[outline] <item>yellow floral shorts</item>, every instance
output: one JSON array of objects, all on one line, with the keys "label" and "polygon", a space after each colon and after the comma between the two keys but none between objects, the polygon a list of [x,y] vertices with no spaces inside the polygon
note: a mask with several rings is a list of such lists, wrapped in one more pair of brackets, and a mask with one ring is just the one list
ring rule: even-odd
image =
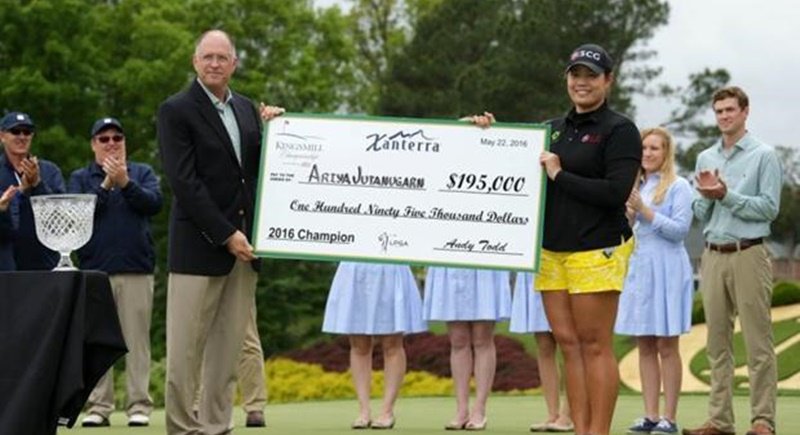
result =
[{"label": "yellow floral shorts", "polygon": [[554,252],[542,249],[541,253],[539,273],[535,277],[535,289],[540,291],[561,290],[566,290],[570,293],[589,293],[613,290],[621,291],[626,277],[629,258],[633,250],[634,245],[633,236],[618,246],[587,251],[571,252]]}]

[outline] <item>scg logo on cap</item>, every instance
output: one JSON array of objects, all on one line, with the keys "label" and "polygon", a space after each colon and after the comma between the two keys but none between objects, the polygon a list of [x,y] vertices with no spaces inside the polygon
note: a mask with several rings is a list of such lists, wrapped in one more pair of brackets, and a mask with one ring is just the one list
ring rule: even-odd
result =
[{"label": "scg logo on cap", "polygon": [[571,60],[575,60],[582,57],[587,57],[595,60],[599,62],[601,61],[601,53],[596,51],[586,50],[578,50],[574,52],[571,57]]}]

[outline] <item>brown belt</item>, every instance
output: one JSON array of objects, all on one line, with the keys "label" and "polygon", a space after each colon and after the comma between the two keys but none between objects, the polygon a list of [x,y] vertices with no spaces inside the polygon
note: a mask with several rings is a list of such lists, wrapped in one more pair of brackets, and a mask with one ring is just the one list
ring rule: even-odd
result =
[{"label": "brown belt", "polygon": [[718,252],[723,253],[730,253],[742,251],[754,246],[761,245],[763,242],[763,238],[757,238],[755,239],[743,239],[735,243],[721,244],[706,243],[705,245],[709,250]]}]

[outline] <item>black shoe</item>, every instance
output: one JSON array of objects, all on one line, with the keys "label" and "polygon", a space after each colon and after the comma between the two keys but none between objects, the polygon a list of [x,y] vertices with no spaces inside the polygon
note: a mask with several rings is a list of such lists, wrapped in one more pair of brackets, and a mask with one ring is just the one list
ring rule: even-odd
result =
[{"label": "black shoe", "polygon": [[266,427],[265,423],[264,416],[262,411],[251,411],[247,413],[246,427]]}]

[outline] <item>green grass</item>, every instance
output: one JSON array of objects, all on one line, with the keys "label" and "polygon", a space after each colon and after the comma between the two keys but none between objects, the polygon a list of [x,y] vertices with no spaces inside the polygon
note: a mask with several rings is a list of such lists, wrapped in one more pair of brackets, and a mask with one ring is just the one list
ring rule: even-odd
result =
[{"label": "green grass", "polygon": [[[800,341],[787,348],[778,354],[778,380],[786,379],[800,371]],[[773,323],[773,333],[776,346],[795,335],[800,333],[800,323],[797,318],[793,318]],[[708,371],[709,367],[704,348],[693,356],[690,365],[691,372],[697,377],[707,383],[710,382]],[[735,364],[737,368],[746,364],[746,352],[742,332],[735,334],[733,339]],[[734,380],[736,394],[747,394],[747,378],[742,376],[736,376]],[[781,394],[799,394],[795,389],[791,391],[782,391]]]},{"label": "green grass", "polygon": [[[349,428],[350,421],[355,418],[357,408],[354,400],[268,405],[265,411],[268,425],[266,429],[243,429],[244,414],[237,408],[235,416],[237,427],[236,434],[264,433],[300,435],[317,435],[354,434]],[[396,406],[397,425],[392,434],[441,435],[443,426],[451,417],[455,405],[453,397],[435,398],[401,398]],[[529,433],[527,428],[531,423],[543,420],[546,414],[542,396],[494,396],[489,399],[488,431],[496,435]],[[112,416],[112,427],[85,429],[77,427],[72,430],[60,429],[59,435],[77,434],[90,435],[122,434],[135,435],[160,435],[165,433],[163,411],[155,411],[151,427],[131,429],[125,426],[125,417],[119,412]],[[796,414],[800,406],[800,397],[778,397],[777,424],[780,434],[800,434],[800,415]],[[707,398],[699,395],[687,395],[680,399],[678,419],[680,426],[694,427],[706,420]],[[632,420],[640,416],[642,406],[640,396],[622,395],[618,400],[612,433],[623,433]],[[736,396],[734,402],[736,415],[739,422],[738,431],[744,433],[749,419],[748,398]],[[379,409],[379,402],[375,401],[372,409]]]}]

